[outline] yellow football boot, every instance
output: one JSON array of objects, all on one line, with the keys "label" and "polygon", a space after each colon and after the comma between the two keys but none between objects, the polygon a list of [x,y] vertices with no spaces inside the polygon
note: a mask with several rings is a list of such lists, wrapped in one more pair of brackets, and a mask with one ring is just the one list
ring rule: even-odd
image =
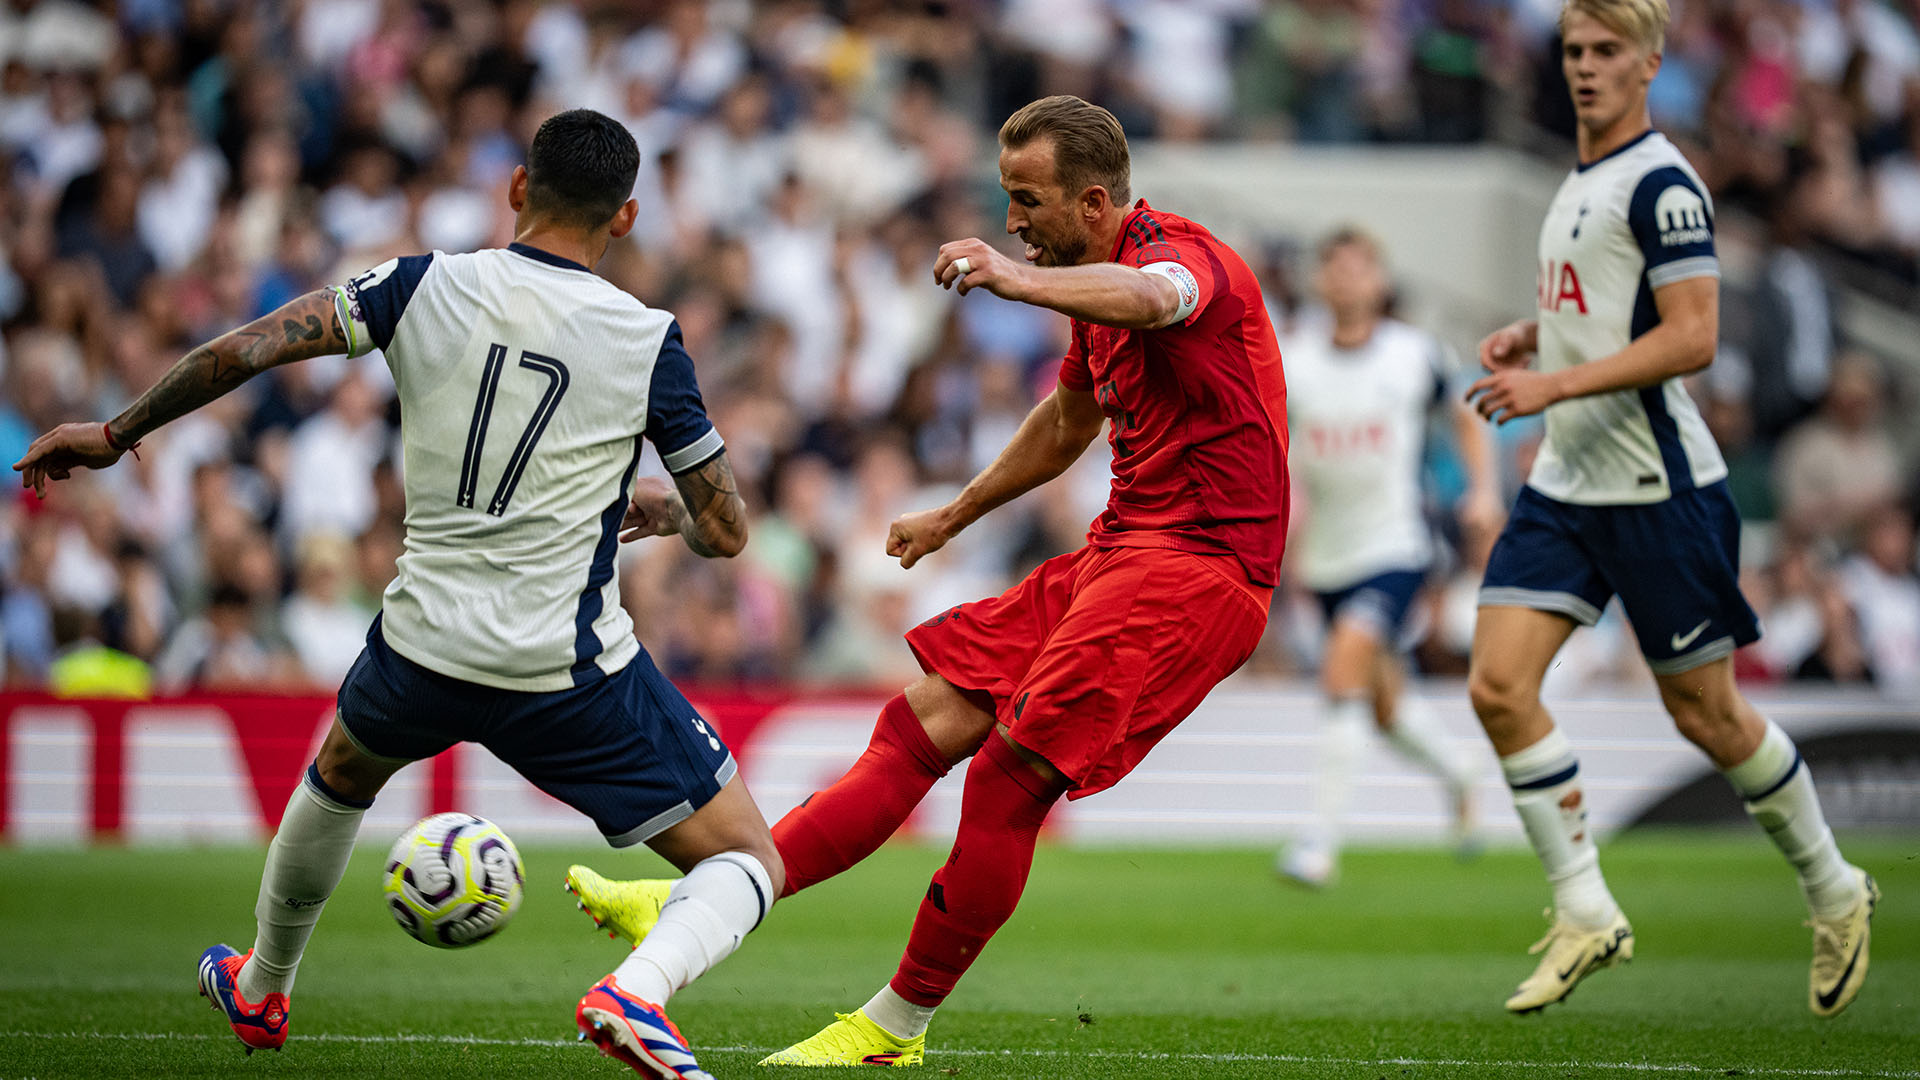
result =
[{"label": "yellow football boot", "polygon": [[760,1060],[759,1065],[812,1066],[912,1066],[924,1063],[925,1033],[906,1040],[898,1039],[868,1018],[861,1009],[851,1014],[836,1014],[836,1021],[812,1037]]},{"label": "yellow football boot", "polygon": [[578,907],[592,917],[597,927],[608,931],[609,937],[622,938],[637,946],[655,926],[675,881],[651,879],[624,881],[611,880],[582,865],[572,865],[566,874],[565,889],[576,897]]}]

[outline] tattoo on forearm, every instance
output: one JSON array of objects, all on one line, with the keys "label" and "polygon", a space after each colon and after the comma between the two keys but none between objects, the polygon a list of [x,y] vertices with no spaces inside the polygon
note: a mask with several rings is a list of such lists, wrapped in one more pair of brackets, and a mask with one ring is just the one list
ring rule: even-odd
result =
[{"label": "tattoo on forearm", "polygon": [[694,551],[704,557],[714,557],[720,553],[714,542],[736,540],[744,530],[745,507],[726,455],[722,453],[698,469],[675,477],[675,482],[685,508],[687,517],[681,530],[683,536]]},{"label": "tattoo on forearm", "polygon": [[[289,303],[281,309],[192,350],[108,426],[116,442],[129,445],[159,427],[218,398],[264,370],[280,364],[347,349],[344,335],[340,328],[330,292],[321,290]],[[278,337],[273,330],[275,319],[280,325]]]},{"label": "tattoo on forearm", "polygon": [[283,320],[283,328],[286,342],[290,344],[300,341],[312,342],[321,340],[326,332],[318,315],[308,314],[304,325],[290,318]]}]

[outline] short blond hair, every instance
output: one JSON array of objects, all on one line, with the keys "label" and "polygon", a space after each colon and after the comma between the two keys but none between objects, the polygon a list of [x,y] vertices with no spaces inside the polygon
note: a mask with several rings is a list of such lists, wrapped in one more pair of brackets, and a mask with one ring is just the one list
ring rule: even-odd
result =
[{"label": "short blond hair", "polygon": [[1071,95],[1056,95],[1029,103],[1007,119],[999,131],[999,143],[1007,149],[1017,149],[1041,137],[1050,139],[1054,150],[1056,178],[1069,197],[1076,197],[1091,186],[1103,186],[1114,203],[1124,208],[1130,201],[1130,153],[1122,125],[1108,110]]},{"label": "short blond hair", "polygon": [[1671,20],[1671,11],[1667,0],[1565,0],[1558,19],[1558,28],[1564,36],[1569,17],[1576,12],[1584,14],[1638,45],[1650,53],[1663,51],[1665,31]]}]

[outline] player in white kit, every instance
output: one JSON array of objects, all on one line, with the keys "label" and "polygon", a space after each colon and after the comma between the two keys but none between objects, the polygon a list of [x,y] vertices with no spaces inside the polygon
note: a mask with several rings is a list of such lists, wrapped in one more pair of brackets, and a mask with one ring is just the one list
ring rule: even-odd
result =
[{"label": "player in white kit", "polygon": [[[268,854],[258,901],[256,945],[244,955],[219,944],[201,956],[199,985],[249,1051],[284,1045],[296,967],[324,905],[343,874],[364,812],[395,770],[466,740],[481,743],[544,790],[589,815],[614,847],[645,842],[685,872],[652,933],[575,1008],[581,1034],[646,1076],[707,1078],[662,1008],[670,995],[729,954],[762,919],[782,887],[783,863],[726,747],[641,649],[620,601],[613,562],[620,539],[676,534],[703,557],[736,555],[746,540],[744,512],[719,435],[708,420],[677,323],[589,270],[634,223],[638,147],[619,122],[586,109],[549,117],[508,185],[517,241],[510,248],[392,259],[336,288],[319,290],[191,352],[115,420],[62,426],[39,438],[15,467],[37,492],[77,467],[107,468],[152,431],[280,363],[380,348],[393,374],[403,418],[407,545],[362,654],[340,688],[338,716],[288,808]],[[653,442],[675,483],[644,479],[629,491],[644,439]]]},{"label": "player in white kit", "polygon": [[1632,957],[1633,931],[1602,878],[1575,754],[1538,699],[1544,672],[1575,626],[1593,623],[1612,596],[1619,596],[1677,729],[1707,754],[1797,872],[1815,931],[1808,1003],[1816,1015],[1833,1016],[1853,1001],[1867,972],[1870,919],[1878,894],[1871,876],[1843,859],[1826,824],[1810,776],[1789,736],[1757,713],[1736,688],[1730,654],[1759,637],[1758,623],[1737,587],[1739,521],[1725,482],[1725,464],[1680,379],[1711,364],[1717,347],[1718,285],[1713,209],[1704,186],[1678,150],[1650,126],[1646,91],[1659,67],[1669,11],[1665,0],[1568,0],[1561,13],[1562,63],[1577,116],[1579,163],[1556,195],[1540,232],[1537,316],[1503,327],[1480,343],[1480,362],[1491,372],[1468,391],[1482,415],[1497,422],[1545,411],[1546,435],[1533,470],[1490,557],[1483,582],[1469,678],[1472,703],[1501,761],[1519,816],[1553,887],[1555,915],[1537,967],[1505,1004],[1520,1013],[1564,999],[1584,976]]},{"label": "player in white kit", "polygon": [[1396,750],[1443,782],[1454,814],[1456,840],[1470,843],[1470,766],[1449,750],[1425,706],[1403,694],[1409,612],[1434,561],[1434,541],[1423,509],[1422,468],[1429,420],[1442,408],[1449,414],[1471,483],[1457,510],[1468,529],[1496,529],[1502,511],[1488,431],[1472,410],[1448,393],[1457,365],[1449,350],[1431,334],[1385,315],[1391,287],[1378,243],[1362,231],[1342,228],[1320,245],[1315,286],[1329,319],[1314,319],[1282,345],[1288,367],[1289,468],[1305,504],[1293,527],[1289,563],[1292,574],[1319,599],[1328,625],[1320,678],[1326,702],[1315,779],[1315,821],[1286,849],[1278,868],[1289,879],[1318,888],[1337,874],[1342,818],[1350,800],[1353,770],[1375,726]]}]

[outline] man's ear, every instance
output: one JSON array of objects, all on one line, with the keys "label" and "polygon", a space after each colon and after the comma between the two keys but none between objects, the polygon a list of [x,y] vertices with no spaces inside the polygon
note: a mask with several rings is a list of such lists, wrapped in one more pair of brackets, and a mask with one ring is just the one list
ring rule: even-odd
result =
[{"label": "man's ear", "polygon": [[1095,185],[1086,189],[1080,196],[1080,205],[1083,218],[1088,221],[1098,220],[1112,205],[1111,195],[1104,186]]},{"label": "man's ear", "polygon": [[616,239],[626,236],[636,223],[639,206],[637,200],[629,198],[616,212],[609,224],[609,232],[611,237]]},{"label": "man's ear", "polygon": [[507,199],[510,209],[517,214],[523,211],[527,202],[528,180],[528,173],[525,165],[517,165],[514,170],[508,183]]}]

